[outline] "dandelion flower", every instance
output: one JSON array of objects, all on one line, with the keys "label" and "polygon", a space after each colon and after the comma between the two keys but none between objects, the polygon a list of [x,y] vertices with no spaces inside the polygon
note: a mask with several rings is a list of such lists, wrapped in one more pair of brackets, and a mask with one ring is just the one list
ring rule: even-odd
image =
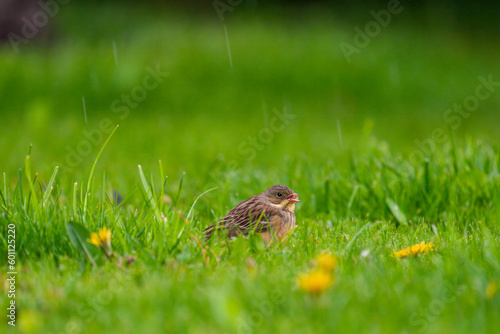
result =
[{"label": "dandelion flower", "polygon": [[485,292],[487,298],[489,299],[493,299],[498,292],[500,291],[500,287],[498,283],[495,281],[491,281],[487,286]]},{"label": "dandelion flower", "polygon": [[423,240],[420,244],[417,244],[409,247],[402,250],[396,251],[393,253],[393,257],[396,257],[400,259],[405,258],[409,256],[415,256],[426,253],[430,251],[433,251],[435,246],[434,243],[430,242],[426,244]]},{"label": "dandelion flower", "polygon": [[332,286],[334,282],[334,280],[331,274],[326,272],[322,270],[316,270],[309,273],[300,275],[297,281],[300,289],[313,295],[317,296],[325,292],[328,288]]},{"label": "dandelion flower", "polygon": [[316,257],[316,263],[318,268],[323,271],[328,273],[332,272],[336,268],[338,263],[337,258],[333,255],[327,252],[323,252]]},{"label": "dandelion flower", "polygon": [[93,232],[91,234],[90,239],[87,239],[87,241],[102,249],[108,257],[112,254],[111,243],[111,230],[105,227],[102,227],[97,233]]}]

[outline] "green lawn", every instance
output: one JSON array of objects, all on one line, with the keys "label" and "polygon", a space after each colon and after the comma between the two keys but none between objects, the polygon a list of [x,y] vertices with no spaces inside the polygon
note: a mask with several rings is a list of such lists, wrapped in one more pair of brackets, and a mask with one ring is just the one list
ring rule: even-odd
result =
[{"label": "green lawn", "polygon": [[[0,244],[7,250],[9,223],[16,225],[16,329],[6,324],[9,284],[2,284],[3,327],[7,333],[285,333],[359,332],[368,333],[495,333],[500,326],[500,294],[493,289],[500,284],[500,170],[499,125],[500,88],[484,86],[484,80],[500,81],[497,49],[482,39],[432,26],[432,34],[407,21],[409,13],[403,12],[348,64],[338,44],[353,41],[354,27],[366,25],[366,19],[350,20],[326,13],[252,14],[237,8],[225,22],[231,53],[231,68],[224,27],[216,15],[182,20],[167,12],[111,6],[98,9],[69,3],[55,19],[48,46],[33,40],[15,54],[7,43],[0,48],[0,173]],[[233,206],[275,184],[286,184],[301,195],[296,212],[298,228],[285,245],[267,249],[257,235],[228,242],[201,243],[202,230],[227,213]],[[296,278],[310,270],[315,257],[325,250],[338,256],[334,285],[318,297],[299,289]],[[88,242],[89,257],[70,241],[67,228],[69,220],[94,233],[105,226],[111,229],[114,258],[110,261]],[[392,252],[423,242],[433,242],[436,248],[427,254],[400,260]],[[446,111],[477,97],[478,88],[483,97],[468,114]],[[0,279],[6,283],[8,268],[7,255],[1,257]],[[125,95],[135,95],[138,99],[127,102]],[[125,264],[128,255],[136,260],[130,265]]]}]

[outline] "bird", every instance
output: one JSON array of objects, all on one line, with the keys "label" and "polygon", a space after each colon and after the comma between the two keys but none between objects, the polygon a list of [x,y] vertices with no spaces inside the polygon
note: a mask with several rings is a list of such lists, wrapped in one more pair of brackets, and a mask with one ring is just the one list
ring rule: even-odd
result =
[{"label": "bird", "polygon": [[288,187],[283,185],[274,185],[269,188],[260,194],[254,196],[240,203],[228,212],[228,214],[222,218],[217,223],[210,226],[203,231],[205,238],[207,242],[216,231],[221,231],[227,234],[228,238],[236,237],[240,235],[247,236],[252,231],[261,235],[266,245],[270,244],[272,240],[276,239],[285,242],[290,232],[296,227],[295,204],[300,201],[298,197],[299,195]]}]

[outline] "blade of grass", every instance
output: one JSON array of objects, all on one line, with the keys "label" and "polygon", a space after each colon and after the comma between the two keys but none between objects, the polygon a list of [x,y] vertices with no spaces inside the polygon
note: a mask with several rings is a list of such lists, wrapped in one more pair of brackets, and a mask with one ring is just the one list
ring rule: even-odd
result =
[{"label": "blade of grass", "polygon": [[57,166],[56,166],[49,182],[46,189],[42,199],[42,207],[45,207],[48,200],[50,196],[56,176],[58,172],[59,167]]},{"label": "blade of grass", "polygon": [[159,160],[160,179],[161,182],[160,189],[159,201],[160,211],[162,211],[164,204],[163,199],[165,188],[166,179],[164,178],[164,174],[162,162],[163,161]]},{"label": "blade of grass", "polygon": [[371,223],[366,223],[354,236],[349,242],[345,248],[344,247],[343,254],[344,254],[350,249],[354,242],[357,238],[367,227],[371,226]]},{"label": "blade of grass", "polygon": [[73,188],[73,213],[76,218],[77,212],[77,182],[75,182]]},{"label": "blade of grass", "polygon": [[354,199],[359,189],[359,185],[355,185],[354,187],[348,203],[347,208],[347,215],[349,216],[351,212],[352,205],[354,201]]},{"label": "blade of grass", "polygon": [[200,198],[205,194],[209,192],[218,188],[219,187],[216,187],[209,189],[198,196],[192,205],[188,214],[186,218],[186,220],[190,221],[189,220],[191,215],[192,215],[194,208],[195,205]]},{"label": "blade of grass", "polygon": [[173,206],[176,207],[177,207],[180,197],[182,188],[185,175],[185,172],[183,172],[181,176],[180,182],[179,183],[178,192]]},{"label": "blade of grass", "polygon": [[113,130],[106,140],[102,146],[95,159],[90,173],[84,198],[83,217],[84,221],[86,218],[87,206],[88,200],[88,196],[92,182],[94,171],[98,160],[107,144],[110,140],[113,135],[116,131],[120,125],[116,125],[115,129]]},{"label": "blade of grass", "polygon": [[66,226],[67,233],[70,240],[77,249],[84,254],[85,254],[92,264],[94,266],[96,266],[96,263],[89,249],[89,245],[86,240],[90,237],[89,231],[83,226],[79,224],[69,221]]},{"label": "blade of grass", "polygon": [[408,225],[406,216],[405,215],[400,209],[398,205],[392,200],[390,198],[386,198],[386,203],[389,208],[391,212],[394,216],[400,225],[401,224]]},{"label": "blade of grass", "polygon": [[153,191],[150,185],[146,179],[142,169],[141,165],[138,165],[139,174],[140,176],[141,182],[145,191],[146,195],[147,202],[149,203],[150,207],[154,212],[155,216],[155,217],[159,222],[161,219],[161,215],[156,204],[157,204],[154,197]]},{"label": "blade of grass", "polygon": [[41,212],[40,214],[40,209],[38,205],[38,199],[34,186],[31,174],[31,158],[28,154],[25,159],[25,174],[29,184],[31,191],[31,197],[35,212],[37,217],[40,218]]},{"label": "blade of grass", "polygon": [[5,202],[6,201],[8,200],[7,187],[6,174],[4,171],[3,175],[4,189]]}]

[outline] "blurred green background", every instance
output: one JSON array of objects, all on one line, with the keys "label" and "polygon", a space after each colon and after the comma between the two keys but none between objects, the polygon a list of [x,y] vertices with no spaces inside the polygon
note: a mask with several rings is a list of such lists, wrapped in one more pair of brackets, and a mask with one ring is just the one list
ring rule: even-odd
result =
[{"label": "blurred green background", "polygon": [[[1,170],[14,180],[31,143],[33,160],[44,179],[48,179],[55,165],[60,165],[74,179],[86,175],[104,139],[100,140],[72,166],[68,156],[86,138],[84,132],[95,132],[102,120],[107,119],[120,127],[104,153],[99,167],[126,177],[136,171],[136,165],[155,166],[161,158],[169,175],[176,176],[185,171],[201,177],[216,165],[234,160],[239,166],[278,167],[289,157],[299,153],[311,158],[326,158],[341,148],[363,147],[370,138],[387,142],[389,147],[408,157],[418,146],[415,141],[430,139],[435,128],[441,128],[461,141],[469,137],[497,144],[500,92],[494,92],[451,132],[443,116],[446,110],[475,92],[479,75],[499,80],[497,26],[492,16],[498,11],[493,3],[480,10],[477,4],[456,2],[400,2],[401,13],[392,15],[391,21],[348,61],[340,49],[341,42],[355,46],[356,26],[364,31],[366,24],[375,20],[370,12],[386,10],[389,2],[277,2],[262,4],[256,1],[244,1],[224,13],[222,22],[212,2],[183,5],[159,2],[71,2],[59,5],[58,11],[38,33],[15,51],[6,33],[10,24],[2,27],[4,42],[0,47],[0,132]],[[143,83],[148,66],[170,74],[123,118],[112,109],[113,102]],[[240,146],[268,125],[274,110],[285,110],[296,117],[253,157]]]}]

